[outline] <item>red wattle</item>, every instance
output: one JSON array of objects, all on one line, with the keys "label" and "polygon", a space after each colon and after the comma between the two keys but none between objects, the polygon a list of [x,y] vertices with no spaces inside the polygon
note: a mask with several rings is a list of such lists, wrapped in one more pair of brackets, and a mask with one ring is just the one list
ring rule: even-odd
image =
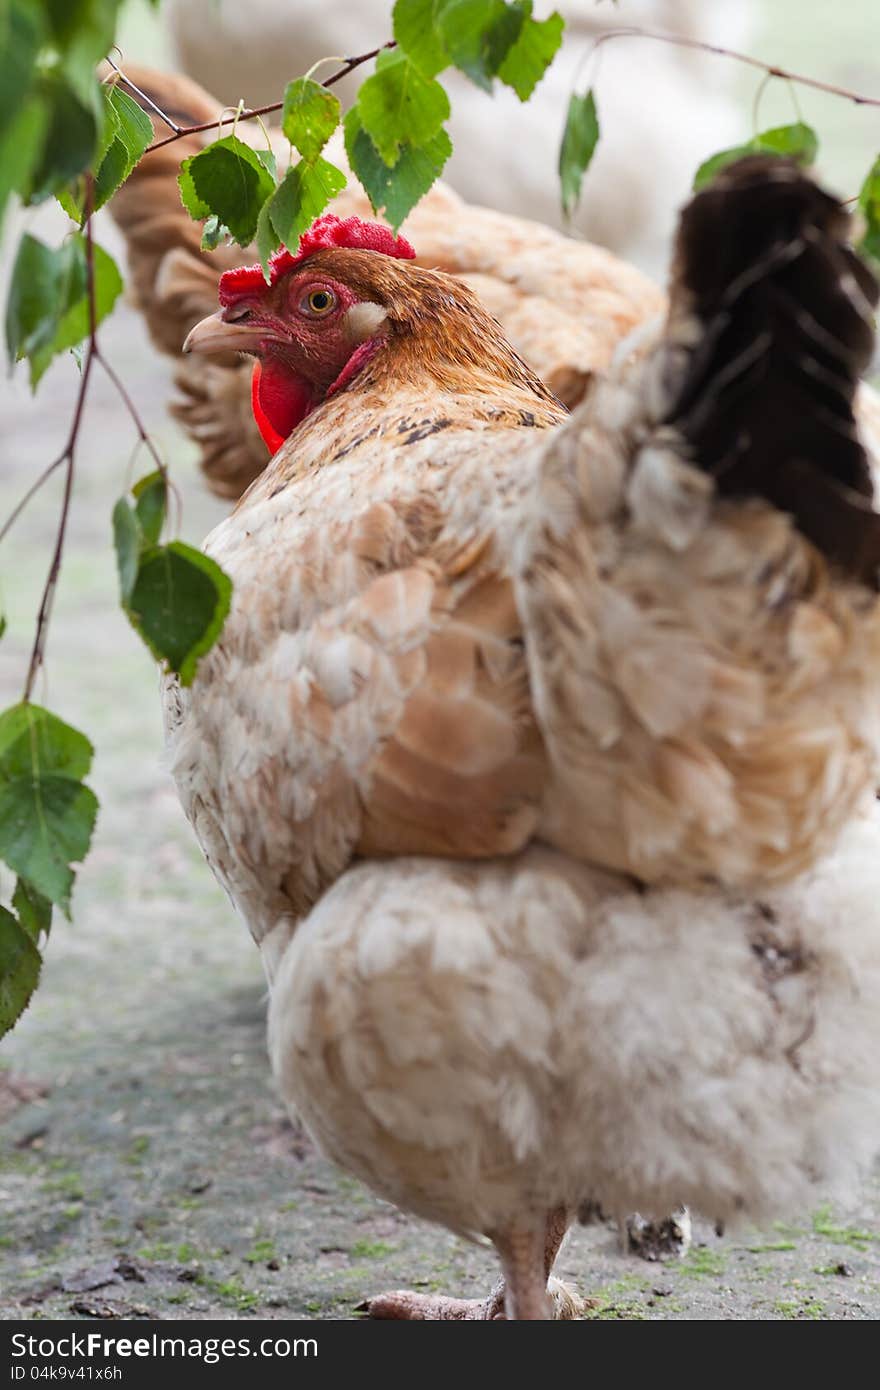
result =
[{"label": "red wattle", "polygon": [[264,365],[257,361],[254,367],[251,386],[251,401],[253,413],[260,433],[271,454],[276,453],[289,435],[311,410],[313,404],[311,388],[300,378],[286,370],[283,365],[271,362]]}]

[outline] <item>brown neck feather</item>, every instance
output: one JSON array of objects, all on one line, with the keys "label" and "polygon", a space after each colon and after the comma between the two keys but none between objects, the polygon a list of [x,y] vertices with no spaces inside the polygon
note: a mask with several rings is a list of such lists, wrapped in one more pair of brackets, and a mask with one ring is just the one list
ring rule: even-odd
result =
[{"label": "brown neck feather", "polygon": [[388,312],[388,341],[348,389],[374,388],[387,382],[408,387],[472,394],[510,388],[527,393],[550,405],[560,406],[555,396],[512,348],[499,326],[468,287],[451,275],[425,269],[372,252],[335,249],[311,257],[310,266],[322,268],[351,287],[359,297],[382,305]]}]

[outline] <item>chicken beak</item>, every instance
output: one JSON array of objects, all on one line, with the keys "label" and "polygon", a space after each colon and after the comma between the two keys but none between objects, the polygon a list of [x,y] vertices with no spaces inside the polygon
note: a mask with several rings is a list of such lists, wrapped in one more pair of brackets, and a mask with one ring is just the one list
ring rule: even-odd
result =
[{"label": "chicken beak", "polygon": [[199,352],[206,353],[219,352],[255,352],[265,331],[245,323],[227,322],[223,316],[223,309],[202,320],[191,329],[181,348],[184,353]]}]

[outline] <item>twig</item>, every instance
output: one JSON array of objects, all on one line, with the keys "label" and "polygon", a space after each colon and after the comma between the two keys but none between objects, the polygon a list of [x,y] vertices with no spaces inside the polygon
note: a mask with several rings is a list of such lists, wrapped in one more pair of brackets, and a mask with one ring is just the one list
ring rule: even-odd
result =
[{"label": "twig", "polygon": [[182,133],[180,126],[170,117],[145,93],[132,81],[108,55],[106,61],[118,76],[119,80],[132,91],[173,131],[178,135]]},{"label": "twig", "polygon": [[792,72],[739,51],[683,36],[637,26],[623,26],[601,33],[594,41],[591,52],[595,53],[603,44],[618,38],[646,38],[733,59],[761,71],[769,77],[782,79],[841,97],[858,105],[880,107],[880,97],[870,97],[843,87],[801,74]]},{"label": "twig", "polygon": [[46,633],[60,571],[75,473],[75,454],[93,363],[99,362],[122,400],[138,434],[140,442],[146,447],[180,512],[181,500],[169,477],[167,468],[148,433],[124,383],[103,354],[97,340],[97,323],[94,270],[94,245],[92,237],[91,210],[93,187],[91,175],[87,177],[86,216],[83,229],[86,241],[86,262],[89,327],[88,345],[70,432],[63,451],[48,466],[20,500],[0,530],[0,543],[32,498],[60,466],[67,465],[58,530],[52,560],[42,596],[23,698],[25,703],[30,700],[36,678],[43,660]]},{"label": "twig", "polygon": [[30,701],[35,680],[43,660],[46,631],[59,576],[72,494],[75,469],[75,454],[92,367],[96,354],[95,334],[97,321],[95,292],[94,251],[91,222],[93,206],[94,181],[92,175],[86,175],[84,234],[86,241],[86,274],[89,326],[89,342],[70,432],[65,449],[57,463],[66,461],[67,465],[62,503],[54,552],[42,596],[35,635],[23,696],[24,704]]},{"label": "twig", "polygon": [[0,544],[4,539],[33,496],[37,493],[53,474],[67,459],[67,451],[69,446],[65,446],[65,450],[52,462],[29,488],[10,514],[0,530]]},{"label": "twig", "polygon": [[[88,353],[90,359],[99,362],[122,400],[134,425],[140,441],[148,450],[169,491],[174,493],[176,502],[180,507],[180,498],[168,474],[167,468],[148,433],[137,409],[120,377],[104,356],[95,336],[89,343]],[[0,530],[0,544],[3,541],[32,498],[44,485],[57,469],[69,460],[73,436],[72,430],[64,449],[48,466],[28,489],[9,515]],[[84,366],[80,389],[80,400],[84,395],[86,380],[85,367],[88,361]],[[76,410],[80,410],[80,402],[78,398]]]},{"label": "twig", "polygon": [[[282,109],[284,104],[283,99],[258,108],[244,110],[233,116],[196,125],[177,128],[176,133],[155,142],[146,150],[145,156],[181,138],[213,129],[218,126],[223,126],[273,113]],[[382,52],[397,47],[396,40],[390,40],[371,51],[345,60],[344,65],[324,81],[321,85],[328,89],[364,63],[376,57]]]},{"label": "twig", "polygon": [[106,359],[96,341],[93,347],[93,355],[99,362],[121,398],[127,410],[141,441],[146,447],[165,483],[169,484],[167,469],[145,428],[138,412],[123,382]]},{"label": "twig", "polygon": [[147,449],[165,485],[166,490],[174,497],[178,527],[182,516],[182,498],[170,477],[166,466],[145,427],[138,411],[126,387],[114,368],[110,365],[96,341],[94,345],[94,355],[118,393],[134,425],[140,441]]}]

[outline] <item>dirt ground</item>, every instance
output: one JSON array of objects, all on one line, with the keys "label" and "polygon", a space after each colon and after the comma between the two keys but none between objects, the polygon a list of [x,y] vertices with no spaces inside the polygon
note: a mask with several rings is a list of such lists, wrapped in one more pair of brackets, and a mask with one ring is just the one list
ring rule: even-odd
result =
[{"label": "dirt ground", "polygon": [[[160,762],[160,725],[154,666],[118,610],[110,531],[111,506],[130,478],[148,470],[143,457],[132,463],[134,434],[108,383],[97,378],[85,434],[67,554],[39,700],[95,738],[98,748],[92,780],[102,807],[92,854],[79,876],[72,923],[55,922],[40,993],[0,1053],[0,1317],[349,1318],[364,1295],[400,1285],[472,1295],[486,1292],[495,1274],[492,1254],[400,1214],[324,1161],[304,1134],[287,1122],[273,1091],[264,1044],[265,995],[258,957],[195,846]],[[804,1212],[790,1225],[720,1237],[701,1223],[688,1256],[654,1264],[620,1252],[616,1232],[602,1224],[574,1230],[556,1271],[596,1300],[590,1316],[602,1319],[865,1319],[880,1316],[880,1177],[853,1210]],[[185,500],[182,535],[197,542],[223,513],[196,480],[191,450],[164,413],[168,378],[130,309],[121,308],[101,335],[171,465]],[[3,386],[2,515],[62,444],[76,387],[74,367],[66,360],[54,366],[34,403],[20,378]],[[2,555],[3,596],[10,627],[0,649],[0,707],[18,698],[59,495],[57,484],[21,520]]]}]

